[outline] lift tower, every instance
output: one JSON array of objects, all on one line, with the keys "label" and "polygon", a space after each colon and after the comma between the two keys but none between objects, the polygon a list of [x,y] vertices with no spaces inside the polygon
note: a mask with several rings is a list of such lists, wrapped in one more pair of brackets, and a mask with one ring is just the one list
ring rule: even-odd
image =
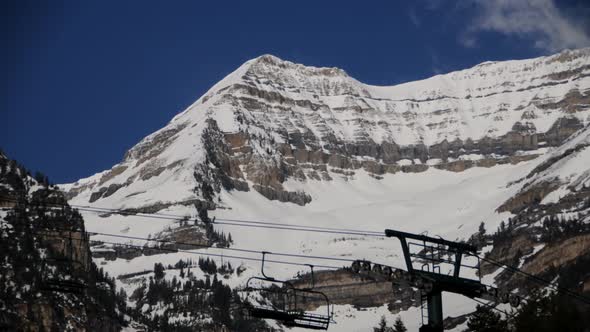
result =
[{"label": "lift tower", "polygon": [[[477,275],[479,279],[479,259],[476,255],[477,247],[464,243],[454,242],[438,238],[387,229],[384,234],[388,237],[395,237],[400,240],[408,273],[405,282],[411,286],[420,289],[422,302],[426,302],[426,313],[422,311],[423,326],[420,328],[420,332],[443,332],[442,291],[461,294],[470,298],[480,297],[486,293],[486,287],[478,280],[460,277],[461,267],[477,270]],[[474,256],[477,260],[477,265],[467,265],[461,264],[465,255]],[[415,269],[411,258],[417,258],[422,265],[420,269]],[[440,268],[442,263],[452,268],[444,274]],[[411,252],[411,245],[419,248],[418,252]]]}]

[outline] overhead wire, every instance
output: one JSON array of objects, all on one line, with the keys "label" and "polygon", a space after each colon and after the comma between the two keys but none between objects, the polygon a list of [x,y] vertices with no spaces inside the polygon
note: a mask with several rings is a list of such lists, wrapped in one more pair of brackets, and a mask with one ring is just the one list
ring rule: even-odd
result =
[{"label": "overhead wire", "polygon": [[[161,251],[174,252],[172,253],[180,252],[202,256],[207,256],[225,258],[229,258],[262,262],[262,258],[257,258],[251,257],[230,255],[198,251],[185,249],[159,247],[157,248],[153,248]],[[303,266],[309,266],[309,263],[302,263],[272,259],[264,259],[264,262],[288,265]],[[119,242],[105,241],[100,240],[101,243],[142,249],[146,249],[150,248],[137,244],[123,243]],[[314,265],[312,266],[316,267],[330,269],[342,269],[342,267],[326,265]],[[66,239],[70,239],[69,237],[57,235],[58,234],[50,234],[48,236]],[[47,233],[47,229],[42,231],[37,231],[37,233]],[[72,240],[82,241],[82,239],[77,239],[73,238]],[[213,248],[216,249],[228,249],[226,248]],[[121,236],[112,235],[116,238]],[[151,240],[146,238],[141,238],[145,240]]]},{"label": "overhead wire", "polygon": [[590,298],[584,296],[564,287],[559,286],[554,283],[539,277],[515,267],[495,260],[477,255],[481,260],[489,262],[491,264],[514,273],[519,273],[523,275],[527,278],[541,284],[547,285],[554,290],[566,295],[570,296],[586,304],[590,305]]},{"label": "overhead wire", "polygon": [[196,248],[205,249],[215,249],[248,253],[253,253],[260,254],[265,253],[271,255],[278,256],[324,260],[347,262],[354,262],[355,260],[351,259],[321,256],[317,256],[297,254],[277,252],[264,251],[240,248],[232,247],[215,247],[204,245],[194,244],[186,242],[175,241],[162,239],[150,239],[142,237],[123,235],[100,232],[95,232],[89,231],[88,234],[98,235],[121,238],[127,239],[138,240],[151,241],[160,243],[180,245],[192,246]]},{"label": "overhead wire", "polygon": [[[297,231],[312,232],[334,234],[373,236],[384,237],[383,232],[379,233],[372,231],[366,231],[347,229],[325,228],[313,226],[303,226],[293,225],[296,227],[283,226],[282,224],[250,221],[235,219],[227,219],[234,221],[232,222],[216,221],[219,220],[225,220],[220,218],[213,223],[217,224],[244,227],[286,230],[291,231]],[[491,260],[476,254],[474,256],[498,266],[514,272],[520,273],[531,279],[549,286],[565,294],[572,296],[585,303],[590,305],[590,299],[566,288],[561,287],[539,277],[533,275],[513,266]],[[248,224],[250,223],[257,223],[255,224]]]},{"label": "overhead wire", "polygon": [[483,301],[476,298],[470,298],[474,301],[484,306],[492,309],[504,314],[514,319],[515,315],[504,310],[502,310],[491,304]]},{"label": "overhead wire", "polygon": [[[257,250],[233,247],[214,247],[210,246],[185,242],[160,239],[147,238],[143,237],[116,234],[100,232],[86,231],[90,235],[97,235],[133,240],[139,240],[149,242],[155,242],[165,244],[170,244],[195,247],[194,250],[203,249],[221,250],[257,254],[265,254],[274,256],[309,259],[335,261],[351,263],[361,259],[342,258],[314,255],[307,255],[291,253]],[[402,268],[387,265],[385,264],[379,264],[385,267],[390,267],[394,269],[400,269]],[[312,265],[315,267],[326,267],[323,265],[311,264],[307,263],[302,265]],[[49,230],[66,231],[70,231],[72,230],[58,229],[50,229]],[[125,243],[117,242],[118,245],[128,245]],[[98,241],[106,243],[105,241],[100,240]],[[331,268],[335,268],[333,265]]]},{"label": "overhead wire", "polygon": [[[220,221],[238,223],[242,223],[286,227],[293,227],[314,229],[321,230],[358,233],[379,235],[384,237],[384,233],[381,231],[371,231],[343,228],[325,227],[304,225],[288,223],[283,223],[263,221],[225,218],[221,218],[215,217],[216,223]],[[166,219],[182,220],[193,221],[198,219],[196,218],[186,218],[186,216],[156,212],[152,213],[137,213],[120,209],[116,209],[78,205],[73,204],[69,206],[79,209],[84,209],[84,211],[93,210],[103,211],[106,213],[114,213],[126,215],[150,216],[166,217]]]},{"label": "overhead wire", "polygon": [[[288,224],[284,224],[269,222],[234,219],[226,219],[231,222],[225,222],[223,218],[216,219],[212,224],[257,228],[307,232],[312,232],[334,234],[367,236],[386,237],[382,232],[344,229]],[[46,206],[69,206],[84,211],[98,213],[111,213],[125,215],[134,215],[143,217],[164,219],[171,220],[193,220],[198,221],[197,218],[187,218],[184,216],[156,213],[137,213],[134,211],[127,211],[119,209],[115,209],[103,208],[79,205],[59,204],[51,203]],[[565,294],[573,297],[587,304],[590,304],[590,299],[568,289],[558,286],[551,282],[543,279],[521,270],[519,268],[489,259],[476,254],[475,256],[494,265],[513,272],[522,274],[526,277],[530,279],[546,285]]]},{"label": "overhead wire", "polygon": [[[334,234],[368,236],[385,237],[383,232],[357,230],[301,225],[285,223],[285,224],[280,223],[246,220],[221,218],[215,217],[213,224],[225,225],[243,227],[251,227],[273,229],[279,229]],[[118,214],[170,220],[175,220],[198,221],[197,218],[187,218],[182,216],[165,214],[151,213],[131,213],[123,210],[109,209],[102,208],[98,209],[94,208],[88,208],[81,206],[71,205],[77,209],[83,211],[98,213],[114,213]]]},{"label": "overhead wire", "polygon": [[[374,231],[360,230],[345,228],[339,228],[315,226],[286,223],[281,223],[264,221],[222,218],[214,217],[213,224],[248,227],[257,227],[253,225],[259,225],[259,228],[279,229],[325,233],[333,234],[352,235],[367,236],[386,237],[383,231]],[[96,213],[107,213],[158,219],[183,221],[199,221],[198,217],[189,217],[180,215],[168,214],[158,212],[148,213],[137,212],[132,210],[117,209],[62,203],[46,203],[45,206],[58,206],[56,207],[68,206],[82,211]]]}]

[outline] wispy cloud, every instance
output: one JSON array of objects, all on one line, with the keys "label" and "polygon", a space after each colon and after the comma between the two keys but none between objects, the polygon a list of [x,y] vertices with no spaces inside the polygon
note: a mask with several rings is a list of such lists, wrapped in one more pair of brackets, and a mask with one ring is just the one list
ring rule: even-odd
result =
[{"label": "wispy cloud", "polygon": [[577,48],[590,46],[590,37],[585,27],[586,22],[576,22],[575,18],[567,16],[558,9],[553,0],[474,0],[474,7],[477,12],[476,17],[471,21],[466,30],[458,39],[465,47],[473,47],[477,45],[479,32],[496,32],[511,36],[517,36],[523,38],[531,38],[534,42],[535,47],[547,51],[557,51],[566,48]]},{"label": "wispy cloud", "polygon": [[434,51],[430,50],[429,53],[430,53],[431,61],[431,68],[434,74],[437,75],[442,74],[444,71],[443,67],[438,56]]},{"label": "wispy cloud", "polygon": [[410,20],[414,25],[414,26],[418,27],[421,25],[421,21],[418,17],[416,13],[416,11],[412,6],[408,11],[408,16]]},{"label": "wispy cloud", "polygon": [[444,4],[445,4],[445,0],[416,0],[411,2],[410,6],[408,8],[407,15],[412,24],[417,27],[421,27],[423,19],[422,14],[426,11],[434,12],[435,11],[439,11]]}]

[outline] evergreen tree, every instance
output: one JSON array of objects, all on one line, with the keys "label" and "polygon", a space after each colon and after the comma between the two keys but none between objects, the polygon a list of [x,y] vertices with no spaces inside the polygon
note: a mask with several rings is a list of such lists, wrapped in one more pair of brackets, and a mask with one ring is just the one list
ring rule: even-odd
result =
[{"label": "evergreen tree", "polygon": [[508,331],[508,325],[507,321],[503,319],[499,314],[494,312],[490,307],[486,306],[482,306],[478,305],[475,312],[470,317],[467,325],[469,329],[466,331],[481,332],[501,332]]},{"label": "evergreen tree", "polygon": [[580,313],[578,308],[572,304],[572,299],[560,294],[556,294],[548,295],[544,293],[536,293],[522,306],[514,320],[514,326],[517,331],[536,331],[540,332],[559,331],[587,331],[590,323],[589,317]]},{"label": "evergreen tree", "polygon": [[165,268],[164,268],[163,264],[159,263],[155,263],[154,266],[154,276],[156,280],[159,280],[164,278],[165,272],[164,273]]},{"label": "evergreen tree", "polygon": [[406,329],[405,325],[401,319],[402,318],[398,316],[395,321],[393,327],[393,331],[396,332],[407,332],[407,327]]},{"label": "evergreen tree", "polygon": [[389,328],[388,330],[386,319],[385,316],[382,316],[377,327],[374,327],[373,330],[375,332],[389,332]]},{"label": "evergreen tree", "polygon": [[483,237],[486,235],[486,231],[484,222],[482,221],[479,226],[479,230],[478,231],[480,236]]}]

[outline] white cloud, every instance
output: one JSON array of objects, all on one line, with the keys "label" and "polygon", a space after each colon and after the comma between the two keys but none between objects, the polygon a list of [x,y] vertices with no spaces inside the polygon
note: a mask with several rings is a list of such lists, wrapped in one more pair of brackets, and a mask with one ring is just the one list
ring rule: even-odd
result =
[{"label": "white cloud", "polygon": [[460,38],[460,42],[467,47],[477,46],[477,34],[482,31],[495,32],[525,38],[532,38],[537,48],[549,51],[557,51],[566,48],[577,48],[590,46],[590,37],[584,28],[584,24],[564,15],[555,5],[553,0],[475,0],[475,7],[478,13],[465,32]]},{"label": "white cloud", "polygon": [[438,75],[443,73],[444,71],[442,68],[439,58],[437,54],[431,50],[430,49],[431,64],[432,70],[435,75]]},{"label": "white cloud", "polygon": [[421,21],[418,17],[414,8],[413,7],[408,10],[408,16],[411,22],[417,27],[418,27],[421,25]]}]

